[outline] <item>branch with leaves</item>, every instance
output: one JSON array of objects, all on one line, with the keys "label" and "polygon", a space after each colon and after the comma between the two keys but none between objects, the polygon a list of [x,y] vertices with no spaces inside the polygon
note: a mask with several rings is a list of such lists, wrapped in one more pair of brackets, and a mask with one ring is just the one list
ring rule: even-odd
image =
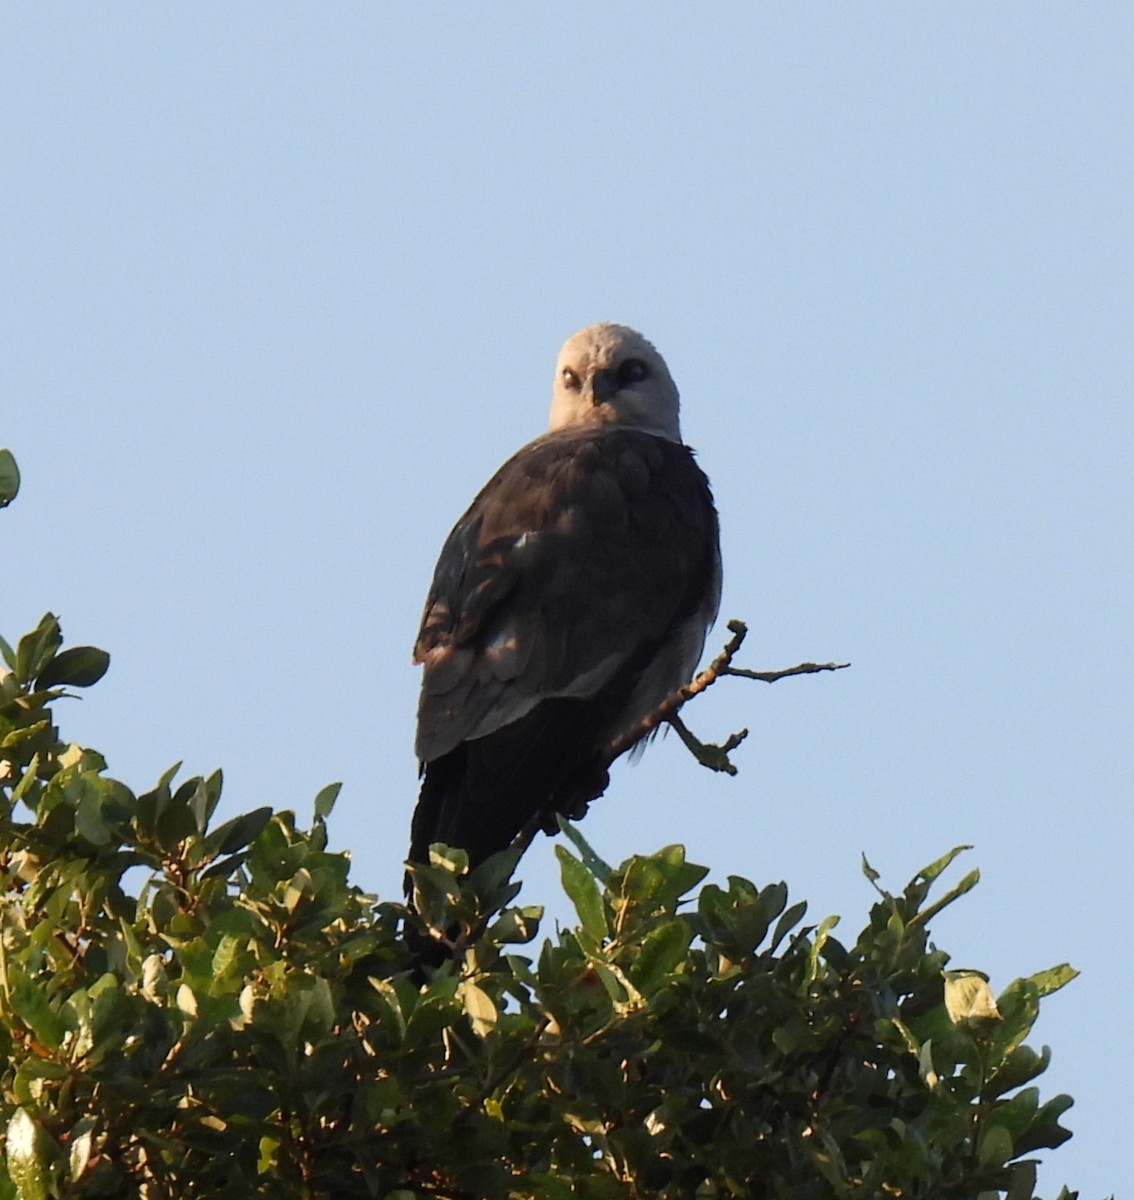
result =
[{"label": "branch with leaves", "polygon": [[[174,781],[176,766],[141,794],[105,774],[102,755],[61,738],[52,710],[67,688],[88,686],[108,660],[95,648],[65,648],[52,615],[12,647],[0,641],[0,933],[0,1199],[233,1196],[565,1200],[571,1196],[738,1197],[776,1195],[1008,1196],[1035,1200],[1036,1151],[1061,1145],[1069,1096],[1042,1097],[1036,1084],[1051,1056],[1026,1044],[1043,1000],[1075,976],[1064,963],[993,990],[981,972],[950,970],[926,923],[976,884],[976,870],[931,896],[959,849],[922,869],[902,892],[889,892],[864,860],[877,895],[859,936],[838,941],[835,916],[812,925],[783,882],[760,886],[734,874],[718,886],[675,845],[611,868],[569,825],[556,857],[578,921],[525,950],[539,936],[540,908],[516,905],[515,848],[469,870],[466,853],[434,845],[429,865],[414,865],[415,907],[376,901],[350,882],[350,856],[327,845],[336,784],[316,795],[309,832],[288,812],[259,808],[214,825],[222,776]],[[439,970],[422,971],[404,931],[408,923],[448,938]],[[662,718],[732,667],[741,629],[731,645]]]}]

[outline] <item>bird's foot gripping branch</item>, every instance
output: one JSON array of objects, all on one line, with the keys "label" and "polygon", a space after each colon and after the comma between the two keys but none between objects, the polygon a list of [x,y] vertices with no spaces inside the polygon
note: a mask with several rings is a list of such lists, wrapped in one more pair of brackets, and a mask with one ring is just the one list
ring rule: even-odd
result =
[{"label": "bird's foot gripping branch", "polygon": [[[983,974],[949,971],[948,955],[930,942],[928,923],[977,883],[975,871],[934,897],[957,852],[943,856],[894,894],[863,864],[877,895],[858,937],[839,941],[834,917],[813,925],[782,883],[714,882],[675,845],[610,868],[572,831],[577,855],[559,846],[563,885],[579,917],[538,944],[540,909],[518,906],[506,855],[466,872],[463,854],[438,852],[413,870],[416,909],[370,897],[349,882],[349,855],[328,849],[327,819],[338,787],[319,793],[311,830],[300,829],[293,813],[262,808],[215,823],[221,774],[175,782],[172,770],[141,795],[109,776],[100,754],[61,739],[52,708],[65,689],[89,684],[107,665],[102,651],[64,648],[51,616],[4,654],[0,713],[0,1196],[34,1200],[89,1197],[218,1197],[553,1200],[581,1197],[988,1197],[1033,1198],[1037,1153],[1062,1143],[1068,1096],[1042,1097],[1036,1083],[1050,1056],[1026,1045],[1042,1000],[1075,974],[1065,965],[1014,981],[994,996]],[[422,937],[448,939],[452,957],[422,980],[399,931],[409,921]]]}]

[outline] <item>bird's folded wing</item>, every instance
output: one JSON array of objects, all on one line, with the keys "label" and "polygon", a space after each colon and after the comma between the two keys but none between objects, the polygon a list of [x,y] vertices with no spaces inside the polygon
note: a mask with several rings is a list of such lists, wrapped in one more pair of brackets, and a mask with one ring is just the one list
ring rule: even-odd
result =
[{"label": "bird's folded wing", "polygon": [[610,428],[547,434],[524,447],[487,484],[448,537],[437,565],[414,655],[426,667],[418,716],[417,754],[428,762],[467,739],[482,737],[522,717],[544,698],[594,695],[631,656],[672,636],[700,610],[709,621],[715,613],[718,563],[716,520],[707,481],[686,446],[647,433]]}]

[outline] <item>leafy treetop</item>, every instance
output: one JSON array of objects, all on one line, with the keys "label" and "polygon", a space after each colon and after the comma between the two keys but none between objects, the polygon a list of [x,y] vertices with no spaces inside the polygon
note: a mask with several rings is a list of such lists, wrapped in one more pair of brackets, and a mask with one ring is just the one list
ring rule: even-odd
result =
[{"label": "leafy treetop", "polygon": [[[178,778],[174,767],[142,795],[109,776],[101,755],[60,739],[52,707],[70,689],[94,684],[110,660],[90,646],[63,650],[58,621],[50,614],[14,646],[0,645],[8,670],[0,681],[0,1063],[0,1197],[161,1197],[616,1198],[1033,1197],[1037,1151],[1061,1144],[1068,1096],[1043,1099],[1034,1083],[1050,1056],[1025,1044],[1043,998],[1074,977],[1065,965],[1013,982],[995,999],[981,974],[948,971],[948,956],[929,941],[929,921],[978,882],[975,870],[933,900],[931,894],[960,851],[950,851],[894,894],[863,864],[878,893],[864,930],[850,943],[835,938],[835,917],[813,925],[782,883],[713,882],[674,845],[609,869],[572,830],[576,853],[556,848],[579,922],[523,954],[537,936],[541,910],[519,904],[507,854],[465,874],[463,853],[436,846],[430,865],[413,868],[415,910],[372,898],[350,883],[348,854],[329,850],[326,823],[338,786],[319,793],[310,830],[299,829],[293,813],[263,807],[214,825],[222,776]],[[417,939],[443,939],[457,959],[422,979],[402,932],[409,922]]]}]

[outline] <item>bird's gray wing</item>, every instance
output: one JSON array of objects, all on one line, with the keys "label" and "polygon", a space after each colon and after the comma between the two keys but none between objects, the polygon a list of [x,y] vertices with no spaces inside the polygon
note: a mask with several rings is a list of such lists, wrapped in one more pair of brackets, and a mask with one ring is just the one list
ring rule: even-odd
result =
[{"label": "bird's gray wing", "polygon": [[693,659],[715,614],[719,587],[719,557],[716,518],[707,481],[684,445],[638,431],[611,428],[547,434],[524,447],[496,473],[454,528],[441,551],[413,657],[425,667],[418,714],[417,755],[423,761],[432,761],[463,741],[482,737],[520,719],[546,698],[593,696],[627,660],[651,645],[689,638],[688,629],[700,630]]}]

